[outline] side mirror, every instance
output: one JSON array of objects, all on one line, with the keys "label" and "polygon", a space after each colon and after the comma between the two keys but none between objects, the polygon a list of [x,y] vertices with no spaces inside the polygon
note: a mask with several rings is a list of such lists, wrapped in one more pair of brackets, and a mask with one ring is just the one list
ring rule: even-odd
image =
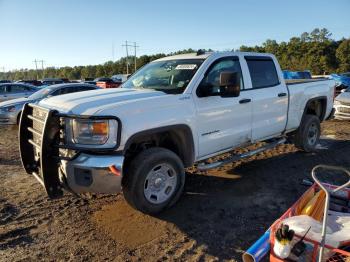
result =
[{"label": "side mirror", "polygon": [[221,72],[220,75],[220,96],[223,97],[238,97],[240,94],[240,88],[241,90],[240,83],[240,74],[237,72]]}]

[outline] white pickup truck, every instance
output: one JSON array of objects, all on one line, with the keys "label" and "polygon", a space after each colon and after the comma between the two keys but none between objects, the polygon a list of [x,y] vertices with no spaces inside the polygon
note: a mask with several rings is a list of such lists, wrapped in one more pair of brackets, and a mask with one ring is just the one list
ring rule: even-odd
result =
[{"label": "white pickup truck", "polygon": [[[97,90],[54,97],[41,101],[38,105],[30,104],[25,105],[20,124],[20,147],[22,162],[27,173],[35,176],[44,186],[50,198],[62,197],[63,189],[78,194],[86,192],[113,194],[123,191],[126,200],[135,208],[146,213],[156,213],[175,203],[181,194],[185,180],[185,168],[198,164],[197,169],[206,170],[255,154],[289,140],[304,151],[314,151],[320,135],[320,123],[330,115],[333,106],[334,80],[321,80],[286,84],[276,58],[272,54],[232,52],[206,53],[200,51],[196,54],[187,54],[161,58],[146,65],[134,74],[118,89]],[[207,165],[204,160],[231,150],[257,142],[266,141],[266,146],[250,152]]]}]

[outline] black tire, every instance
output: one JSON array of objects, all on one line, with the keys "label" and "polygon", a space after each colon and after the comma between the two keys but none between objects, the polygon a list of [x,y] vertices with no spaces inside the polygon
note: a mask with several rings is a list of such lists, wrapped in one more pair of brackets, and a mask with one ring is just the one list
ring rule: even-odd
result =
[{"label": "black tire", "polygon": [[[157,147],[153,148],[147,149],[138,154],[135,158],[131,160],[127,168],[126,173],[123,178],[123,189],[124,197],[129,204],[136,209],[144,213],[151,214],[159,213],[176,202],[179,198],[183,190],[185,182],[185,172],[183,164],[180,158],[173,152],[164,148]],[[148,185],[148,181],[153,181],[148,179],[147,178],[148,174],[153,171],[161,165],[164,165],[172,168],[174,175],[176,175],[176,181],[171,189],[172,191],[164,202],[160,203],[152,203],[146,196],[145,189]],[[157,199],[153,200],[157,202]]]},{"label": "black tire", "polygon": [[296,131],[293,141],[296,147],[306,152],[314,152],[319,141],[319,139],[321,132],[320,121],[318,117],[314,115],[310,115],[306,114],[303,118],[300,126]]}]

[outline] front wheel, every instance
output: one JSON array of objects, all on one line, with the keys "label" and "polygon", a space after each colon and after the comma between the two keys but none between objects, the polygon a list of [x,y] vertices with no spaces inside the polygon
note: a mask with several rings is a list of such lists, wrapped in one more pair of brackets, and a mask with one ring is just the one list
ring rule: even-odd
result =
[{"label": "front wheel", "polygon": [[306,152],[312,152],[316,150],[316,147],[319,141],[319,139],[321,132],[320,121],[318,117],[314,115],[305,115],[303,118],[299,128],[298,129],[295,134],[294,141],[295,146],[300,149]]},{"label": "front wheel", "polygon": [[138,154],[130,163],[128,166],[127,171],[123,179],[123,191],[125,199],[130,205],[144,213],[153,214],[159,213],[176,202],[180,196],[183,190],[185,179],[185,172],[181,159],[174,153],[166,148],[157,148],[147,149]]}]

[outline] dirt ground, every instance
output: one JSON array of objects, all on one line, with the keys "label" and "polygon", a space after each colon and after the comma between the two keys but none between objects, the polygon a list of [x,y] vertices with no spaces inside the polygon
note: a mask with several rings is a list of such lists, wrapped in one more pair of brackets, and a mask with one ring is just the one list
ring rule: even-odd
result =
[{"label": "dirt ground", "polygon": [[18,150],[16,127],[0,127],[0,261],[134,261],[138,260],[147,261],[177,260],[186,261],[220,261],[224,260],[241,261],[242,252],[250,246],[268,227],[277,218],[307,189],[299,183],[304,178],[310,178],[310,170],[317,164],[330,164],[350,167],[350,123],[331,120],[323,124],[323,136],[317,153],[303,153],[298,151],[291,145],[283,145],[243,161],[237,162],[206,173],[189,170],[184,194],[174,207],[157,217],[148,216],[131,209],[125,202],[122,195],[106,196],[94,196],[87,198],[77,198],[69,194],[58,200],[48,200],[42,187],[33,177],[26,175],[21,166]]}]

